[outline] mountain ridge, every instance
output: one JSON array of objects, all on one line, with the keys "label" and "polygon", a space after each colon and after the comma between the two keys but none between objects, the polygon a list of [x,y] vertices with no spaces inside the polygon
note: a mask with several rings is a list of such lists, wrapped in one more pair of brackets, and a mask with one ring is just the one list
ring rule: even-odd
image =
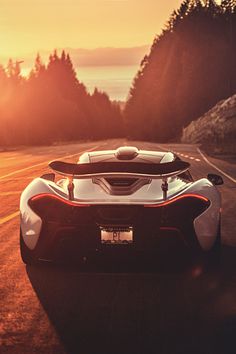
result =
[{"label": "mountain ridge", "polygon": [[[150,51],[150,45],[141,45],[143,46],[127,47],[104,47],[91,49],[81,48],[58,48],[57,51],[59,54],[63,49],[70,54],[74,64],[76,67],[81,66],[107,66],[138,65],[146,54]],[[24,61],[22,67],[29,67],[33,66],[35,58],[38,53],[29,53],[16,57],[11,58],[14,60],[19,60],[19,59]],[[38,50],[39,54],[46,63],[51,52],[50,50]],[[4,56],[0,56],[0,63],[7,64],[9,57]]]}]

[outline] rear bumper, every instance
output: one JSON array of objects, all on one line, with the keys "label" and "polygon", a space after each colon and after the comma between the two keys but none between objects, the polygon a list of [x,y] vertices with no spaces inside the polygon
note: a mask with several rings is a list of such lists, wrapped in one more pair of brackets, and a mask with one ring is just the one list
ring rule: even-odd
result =
[{"label": "rear bumper", "polygon": [[114,262],[133,263],[142,261],[163,259],[180,261],[183,258],[190,257],[201,250],[197,243],[189,242],[190,239],[193,239],[194,235],[184,235],[179,229],[172,227],[158,227],[155,229],[140,229],[136,227],[133,228],[133,242],[129,244],[103,244],[101,241],[101,231],[99,225],[87,225],[83,227],[63,225],[53,223],[43,224],[43,226],[39,241],[35,250],[35,256],[39,259],[46,259],[54,261],[66,260],[70,260],[82,262],[85,260],[106,260]]},{"label": "rear bumper", "polygon": [[[33,205],[34,211],[43,221],[37,244],[33,251],[36,258],[51,259],[57,259],[64,253],[67,257],[71,257],[79,259],[93,256],[110,257],[121,259],[127,258],[136,259],[143,255],[158,257],[172,257],[180,255],[195,253],[201,251],[201,247],[196,236],[194,226],[194,220],[208,207],[199,200],[182,200],[167,206],[155,208],[150,208],[143,205],[96,205],[85,207],[76,207],[64,204],[56,200],[43,200],[38,201]],[[101,228],[103,226],[116,228],[121,226],[132,227],[133,231],[133,240],[132,244],[107,245],[101,243]]]}]

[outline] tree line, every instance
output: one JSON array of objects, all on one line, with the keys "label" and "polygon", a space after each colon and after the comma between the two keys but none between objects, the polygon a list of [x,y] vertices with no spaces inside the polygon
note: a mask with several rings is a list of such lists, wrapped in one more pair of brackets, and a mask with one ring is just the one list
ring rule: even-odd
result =
[{"label": "tree line", "polygon": [[166,141],[173,139],[181,135],[181,131],[188,123],[202,115],[219,101],[232,95],[236,92],[236,0],[223,0],[220,5],[213,0],[184,0],[178,10],[173,12],[161,33],[155,38],[149,55],[145,56],[132,85],[124,114],[128,136],[136,139]]},{"label": "tree line", "polygon": [[89,94],[84,86],[78,79],[69,54],[63,51],[59,56],[55,50],[50,56],[47,65],[43,63],[39,55],[37,55],[34,66],[27,78],[23,77],[21,73],[20,62],[14,62],[10,59],[6,68],[0,66],[0,146],[27,144],[25,145],[48,144],[59,141],[68,141],[82,139],[101,139],[115,137],[119,137],[123,135],[123,121],[119,105],[111,102],[107,94],[99,91],[95,89],[93,94]]},{"label": "tree line", "polygon": [[134,139],[164,141],[179,138],[184,127],[207,111],[219,101],[236,93],[236,0],[222,0],[220,5],[213,0],[184,0],[178,9],[172,13],[161,34],[155,37],[149,54],[143,58],[138,72],[133,82],[123,114],[119,105],[111,102],[107,94],[96,89],[92,95],[88,93],[85,86],[78,79],[69,54],[64,51],[59,55],[54,50],[45,66],[38,54],[35,60],[35,64],[28,77],[22,77],[20,63],[9,60],[6,68],[0,65],[0,146],[26,144],[48,144],[58,141],[68,141],[82,139],[100,139],[126,136]]}]

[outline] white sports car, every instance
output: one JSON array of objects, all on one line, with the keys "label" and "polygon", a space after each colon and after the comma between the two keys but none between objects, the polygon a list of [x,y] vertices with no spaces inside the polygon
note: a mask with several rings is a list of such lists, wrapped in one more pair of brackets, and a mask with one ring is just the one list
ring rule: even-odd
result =
[{"label": "white sports car", "polygon": [[[82,262],[88,262],[97,259],[118,259],[118,262],[149,259],[156,259],[163,255],[169,256],[187,254],[193,257],[201,255],[218,259],[220,250],[220,223],[221,201],[220,195],[215,185],[223,183],[222,177],[212,174],[207,177],[194,181],[189,171],[190,165],[171,152],[163,152],[140,150],[130,145],[113,150],[90,152],[82,154],[77,164],[58,161],[54,161],[49,164],[54,173],[47,174],[33,180],[22,193],[20,203],[21,224],[20,229],[20,246],[22,259],[27,265],[40,261],[56,261],[66,256],[73,257]],[[64,177],[57,180],[55,173]]]}]

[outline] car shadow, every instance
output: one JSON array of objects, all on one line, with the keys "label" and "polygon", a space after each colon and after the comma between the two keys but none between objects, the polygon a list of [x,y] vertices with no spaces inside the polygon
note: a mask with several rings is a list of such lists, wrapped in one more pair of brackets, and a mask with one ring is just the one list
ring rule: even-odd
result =
[{"label": "car shadow", "polygon": [[217,353],[232,354],[236,352],[235,336],[236,328],[236,300],[235,252],[225,250],[223,257],[225,263],[219,271],[205,273],[203,269],[196,269],[176,271],[153,271],[140,269],[123,272],[97,271],[93,269],[82,271],[76,265],[66,266],[27,266],[26,270],[31,283],[41,303],[57,333],[67,353],[107,353],[111,354],[122,353],[159,353],[168,354],[173,353],[194,354]]}]

